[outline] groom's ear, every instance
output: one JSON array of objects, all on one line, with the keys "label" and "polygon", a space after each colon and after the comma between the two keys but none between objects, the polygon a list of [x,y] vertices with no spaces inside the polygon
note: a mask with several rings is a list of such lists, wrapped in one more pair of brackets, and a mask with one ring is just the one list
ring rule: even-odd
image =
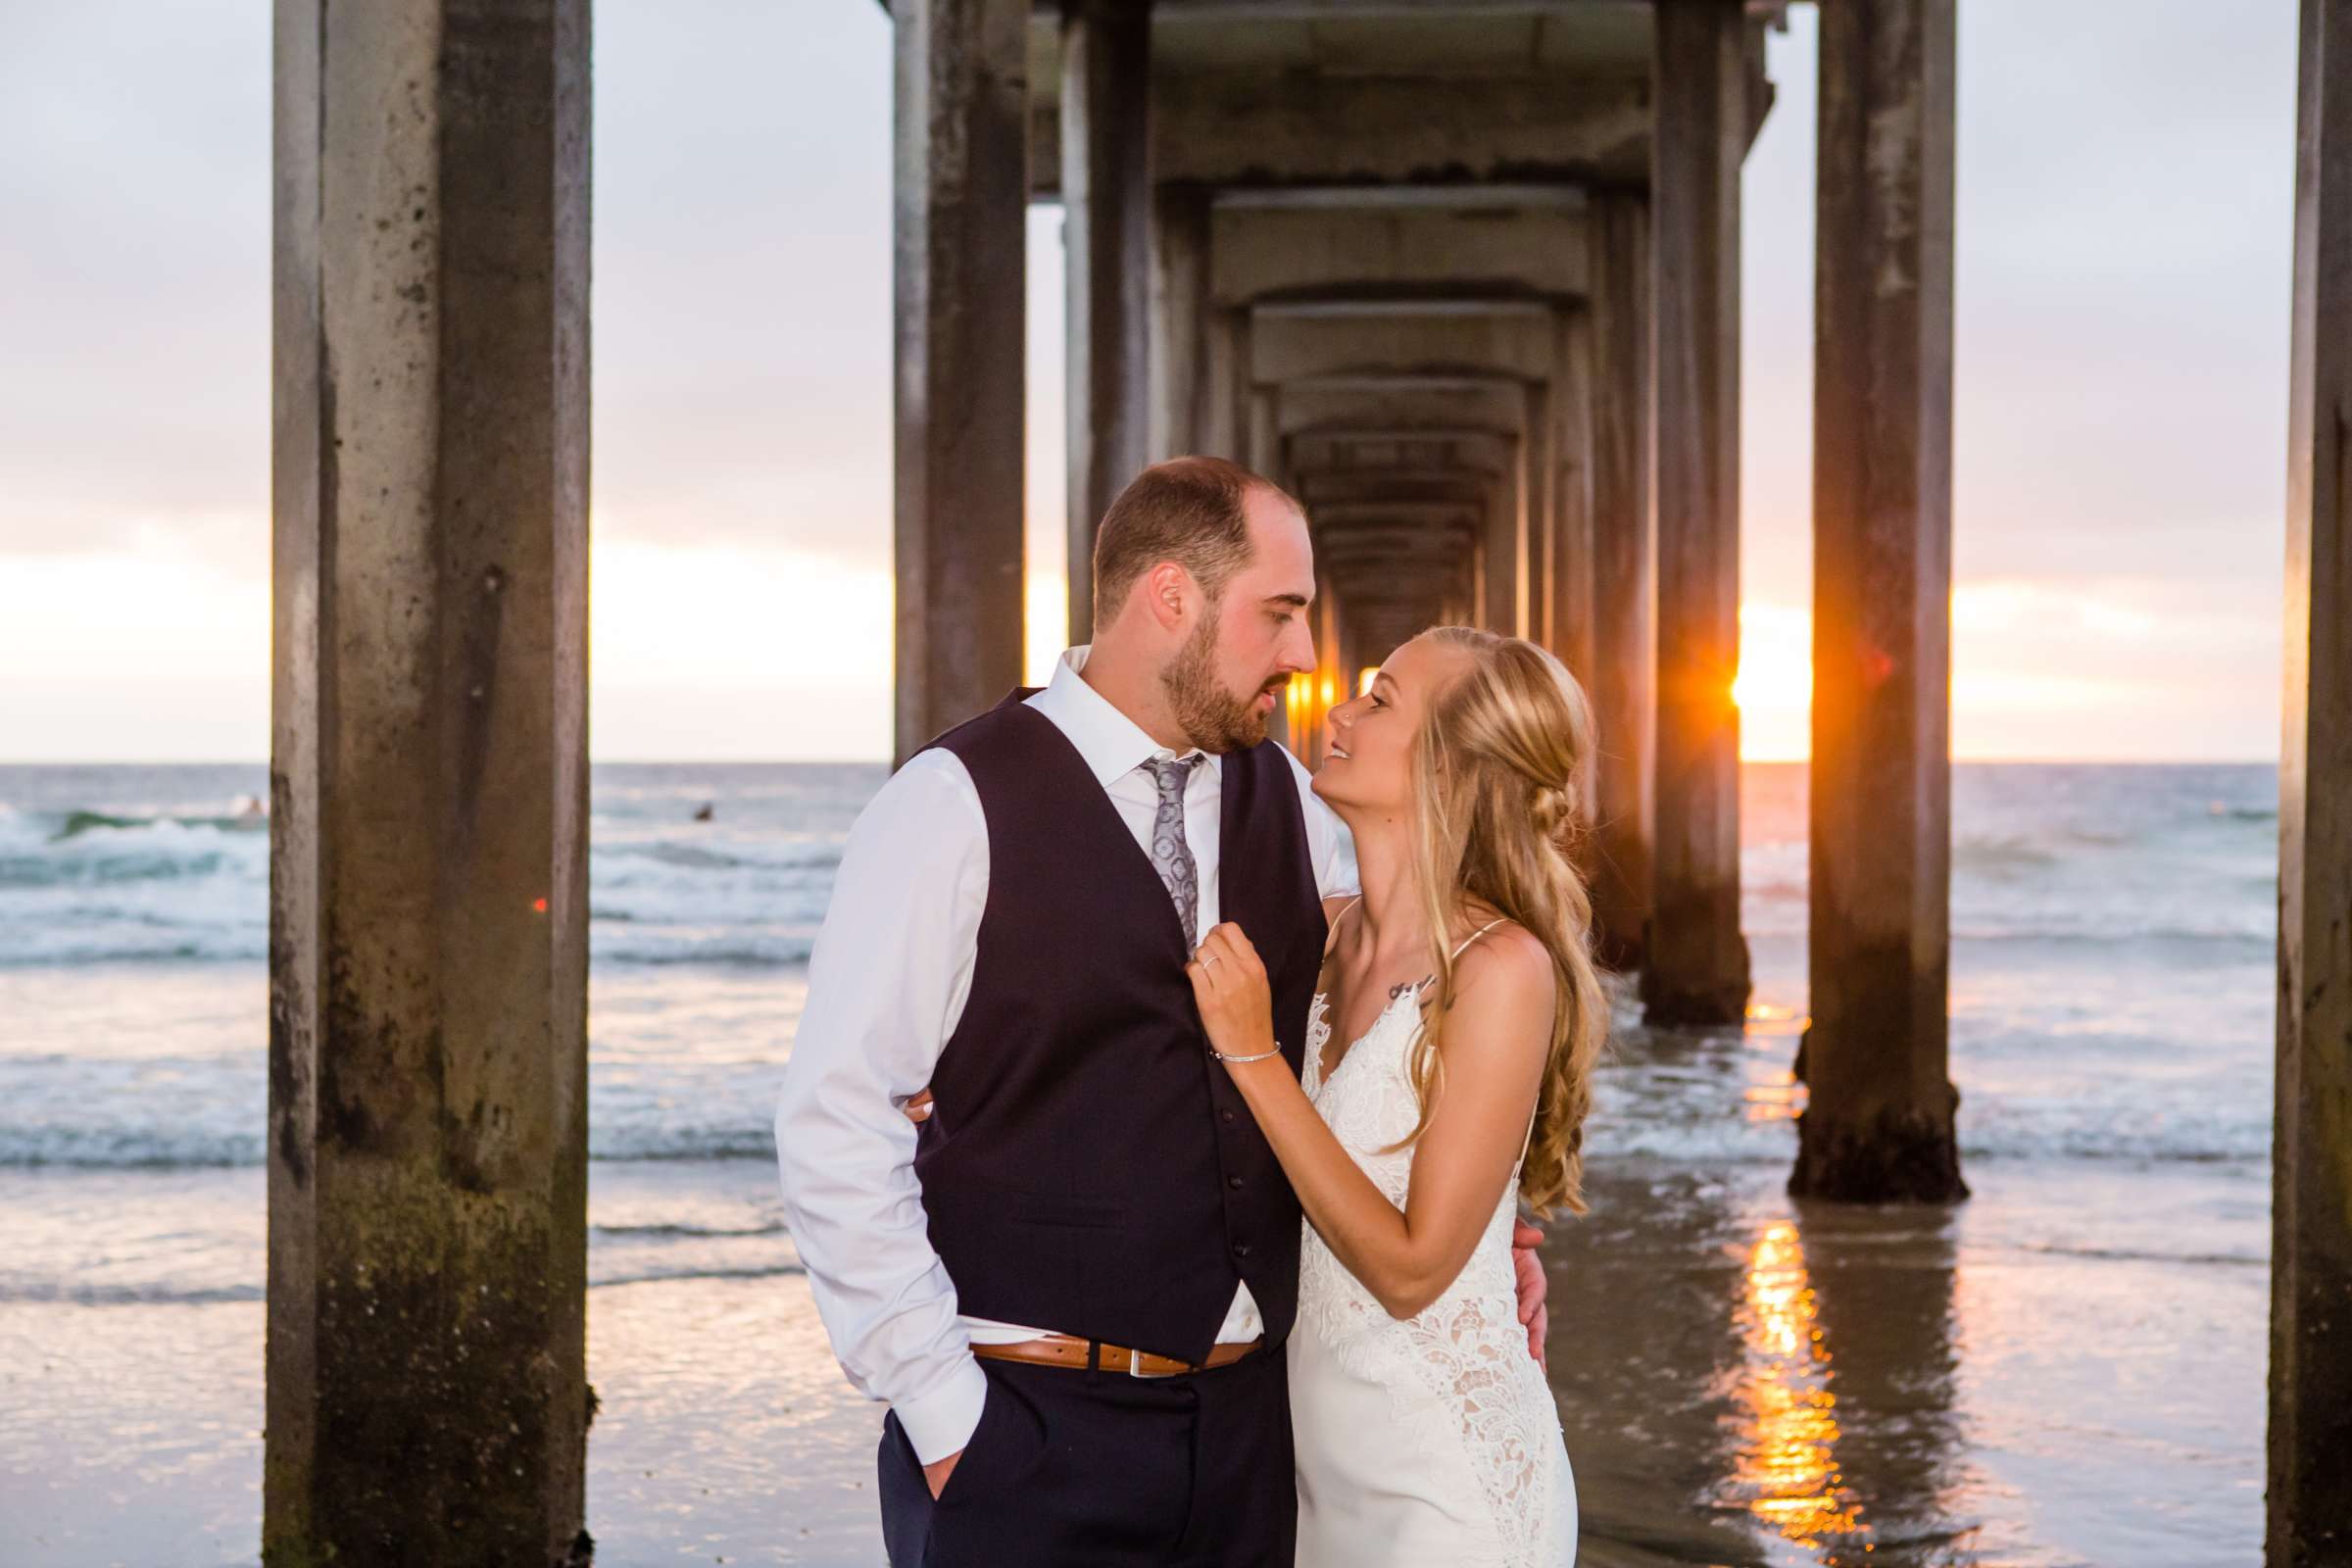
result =
[{"label": "groom's ear", "polygon": [[1202,599],[1196,581],[1187,568],[1171,560],[1153,564],[1141,579],[1139,590],[1144,596],[1153,620],[1165,630],[1174,632],[1183,628],[1191,617],[1198,614]]}]

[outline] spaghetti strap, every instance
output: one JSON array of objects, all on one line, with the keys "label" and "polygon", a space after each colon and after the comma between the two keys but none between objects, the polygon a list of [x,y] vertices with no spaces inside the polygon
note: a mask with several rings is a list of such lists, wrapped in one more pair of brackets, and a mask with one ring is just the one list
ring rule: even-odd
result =
[{"label": "spaghetti strap", "polygon": [[1510,916],[1500,916],[1481,927],[1454,948],[1450,957],[1456,958],[1481,937],[1495,926],[1506,922]]},{"label": "spaghetti strap", "polygon": [[1339,922],[1362,901],[1361,892],[1331,918],[1327,926],[1327,933],[1323,956],[1328,958],[1336,942],[1336,935]]}]

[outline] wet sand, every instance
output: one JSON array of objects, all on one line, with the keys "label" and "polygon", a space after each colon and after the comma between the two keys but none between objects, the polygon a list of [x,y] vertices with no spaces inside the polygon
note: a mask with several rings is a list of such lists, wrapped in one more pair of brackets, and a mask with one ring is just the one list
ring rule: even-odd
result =
[{"label": "wet sand", "polygon": [[[1578,1479],[1585,1564],[1964,1563],[2203,1568],[2259,1559],[2268,1192],[2257,1171],[1983,1161],[1969,1172],[1978,1197],[1955,1211],[1795,1209],[1782,1194],[1779,1166],[1619,1161],[1592,1176],[1590,1216],[1559,1227],[1547,1250],[1554,1306],[1548,1352]],[[759,1161],[597,1166],[589,1357],[602,1407],[590,1444],[589,1521],[603,1562],[879,1563],[870,1468],[879,1414],[843,1384],[774,1211],[772,1175]],[[198,1300],[0,1300],[0,1560],[15,1568],[252,1564],[259,1529],[263,1303],[234,1288]],[[115,1172],[98,1202],[147,1205],[181,1229],[225,1224],[260,1277],[260,1171]],[[0,1210],[58,1212],[57,1183],[90,1183],[88,1172],[0,1171]],[[633,1226],[638,1212],[677,1213],[681,1192],[702,1195],[693,1236]],[[142,1244],[175,1269],[171,1228]]]},{"label": "wet sand", "polygon": [[[666,1277],[631,1278],[628,1239],[591,1249],[607,1278],[589,1293],[590,1371],[602,1404],[589,1443],[588,1512],[601,1562],[880,1563],[870,1500],[872,1452],[881,1408],[859,1400],[841,1379],[786,1240],[754,1234]],[[0,1302],[0,1563],[10,1568],[161,1568],[256,1563],[261,1510],[264,1305],[258,1298],[162,1302],[105,1299]],[[154,1187],[150,1201],[212,1214],[250,1208],[259,1247],[260,1171],[127,1173],[129,1185]],[[697,1182],[756,1208],[771,1181],[758,1165],[741,1161],[646,1171],[656,1186]],[[0,1172],[0,1210],[44,1182],[88,1180],[71,1173]],[[624,1216],[640,1186],[625,1175],[607,1196]]]},{"label": "wet sand", "polygon": [[1782,1194],[1782,1170],[1615,1169],[1592,1182],[1592,1212],[1547,1249],[1555,1306],[1548,1349],[1583,1509],[1585,1565],[1805,1563],[2217,1565],[2259,1561],[2267,1282],[2267,1189],[2258,1176],[1985,1162],[1970,1173],[1977,1196],[1958,1209],[1799,1207]]}]

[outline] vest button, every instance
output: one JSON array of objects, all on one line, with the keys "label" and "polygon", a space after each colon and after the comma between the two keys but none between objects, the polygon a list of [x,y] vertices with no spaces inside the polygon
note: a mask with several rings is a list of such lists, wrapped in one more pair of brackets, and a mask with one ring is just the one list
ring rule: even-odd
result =
[{"label": "vest button", "polygon": [[1229,1175],[1228,1180],[1229,1189],[1240,1190],[1244,1185],[1244,1178],[1239,1175]]},{"label": "vest button", "polygon": [[1234,1242],[1232,1250],[1236,1257],[1247,1257],[1250,1250],[1249,1243],[1244,1242]]},{"label": "vest button", "polygon": [[1224,1123],[1231,1124],[1236,1121],[1236,1113],[1231,1109],[1222,1109],[1220,1113],[1220,1118]]}]

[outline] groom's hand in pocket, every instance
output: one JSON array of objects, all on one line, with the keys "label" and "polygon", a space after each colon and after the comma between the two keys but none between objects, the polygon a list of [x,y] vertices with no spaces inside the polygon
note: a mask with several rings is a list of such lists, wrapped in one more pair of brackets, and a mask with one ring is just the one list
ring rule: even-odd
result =
[{"label": "groom's hand in pocket", "polygon": [[[964,1450],[960,1449],[944,1457],[922,1466],[927,1486],[934,1501],[939,1498]],[[928,1119],[933,1112],[933,1098],[930,1090],[926,1088],[901,1102],[900,1108],[909,1121],[919,1125]]]}]

